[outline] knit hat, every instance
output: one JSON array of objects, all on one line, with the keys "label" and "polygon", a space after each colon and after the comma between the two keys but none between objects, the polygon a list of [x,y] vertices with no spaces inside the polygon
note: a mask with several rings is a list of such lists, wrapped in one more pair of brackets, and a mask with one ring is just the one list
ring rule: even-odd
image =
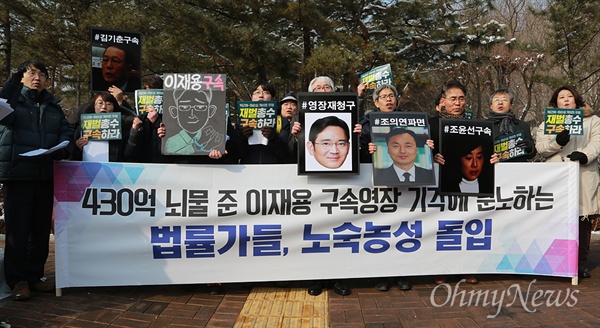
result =
[{"label": "knit hat", "polygon": [[294,94],[293,92],[290,92],[285,95],[285,96],[281,101],[281,103],[283,103],[287,101],[292,101],[297,103],[297,99]]}]

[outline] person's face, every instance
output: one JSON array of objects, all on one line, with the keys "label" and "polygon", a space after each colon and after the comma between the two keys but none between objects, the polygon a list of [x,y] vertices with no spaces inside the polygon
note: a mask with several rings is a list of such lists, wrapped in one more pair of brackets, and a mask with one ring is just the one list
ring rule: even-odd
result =
[{"label": "person's face", "polygon": [[40,92],[46,88],[48,80],[48,78],[45,73],[38,69],[32,66],[27,69],[24,73],[21,81],[27,88],[34,89]]},{"label": "person's face", "polygon": [[408,133],[402,133],[404,134],[393,135],[388,141],[388,153],[390,157],[393,161],[396,166],[406,171],[412,167],[416,158],[417,154],[417,148],[415,139]]},{"label": "person's face", "polygon": [[576,105],[575,98],[571,91],[564,89],[566,90],[561,90],[558,94],[557,100],[557,104],[558,108],[576,108]]},{"label": "person's face", "polygon": [[187,92],[177,101],[177,119],[180,126],[189,133],[192,134],[196,133],[202,129],[206,124],[208,120],[212,115],[209,110],[210,105],[204,92]]},{"label": "person's face", "polygon": [[108,47],[105,51],[102,60],[102,74],[105,81],[111,85],[121,86],[127,81],[131,68],[125,61],[125,56],[126,56],[124,51],[115,47]]},{"label": "person's face", "polygon": [[293,116],[297,113],[297,106],[296,102],[292,101],[286,101],[280,106],[282,106],[281,113],[282,117],[287,118],[285,119],[291,120]]},{"label": "person's face", "polygon": [[461,89],[457,88],[453,88],[446,91],[446,96],[440,100],[440,104],[445,107],[447,113],[454,115],[459,115],[463,113],[466,102],[465,101],[465,94]]},{"label": "person's face", "polygon": [[269,91],[262,88],[262,86],[258,86],[256,90],[253,91],[252,96],[252,101],[269,101],[273,100],[273,96]]},{"label": "person's face", "polygon": [[484,157],[483,150],[482,146],[479,146],[466,155],[461,157],[461,171],[464,178],[470,181],[476,180],[481,173],[483,167],[484,161]]},{"label": "person's face", "polygon": [[507,113],[511,110],[510,95],[505,93],[500,93],[493,96],[491,105],[490,106],[491,110],[496,113]]},{"label": "person's face", "polygon": [[318,163],[327,168],[333,169],[341,167],[344,162],[345,161],[349,151],[349,142],[344,130],[340,127],[336,126],[327,126],[322,132],[318,134],[314,144],[310,141],[307,142],[307,149],[312,156],[313,156]]},{"label": "person's face", "polygon": [[113,112],[114,110],[114,105],[113,103],[109,101],[105,101],[102,97],[97,97],[94,102],[94,105],[95,113],[104,113]]},{"label": "person's face", "polygon": [[327,82],[319,80],[313,82],[313,92],[332,92],[333,90],[333,88]]},{"label": "person's face", "polygon": [[380,90],[377,100],[375,102],[375,106],[382,112],[390,112],[394,111],[397,105],[397,99],[394,92],[388,88]]}]

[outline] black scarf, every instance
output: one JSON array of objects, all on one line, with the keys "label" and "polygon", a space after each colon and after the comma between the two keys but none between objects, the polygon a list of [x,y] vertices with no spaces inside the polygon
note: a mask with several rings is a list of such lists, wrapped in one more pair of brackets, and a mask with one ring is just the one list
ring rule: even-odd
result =
[{"label": "black scarf", "polygon": [[504,135],[514,133],[517,131],[517,125],[519,121],[512,112],[504,113],[497,113],[490,110],[490,115],[489,119],[495,123],[499,123],[499,134]]}]

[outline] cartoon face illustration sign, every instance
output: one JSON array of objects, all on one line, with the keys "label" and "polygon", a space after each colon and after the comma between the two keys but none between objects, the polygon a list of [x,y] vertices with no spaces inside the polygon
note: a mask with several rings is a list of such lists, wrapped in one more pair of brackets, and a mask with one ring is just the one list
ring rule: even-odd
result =
[{"label": "cartoon face illustration sign", "polygon": [[169,74],[165,76],[164,105],[163,121],[166,133],[164,137],[166,141],[162,143],[162,153],[166,155],[207,155],[213,148],[224,152],[227,120],[227,113],[225,103],[225,75],[185,74]]}]

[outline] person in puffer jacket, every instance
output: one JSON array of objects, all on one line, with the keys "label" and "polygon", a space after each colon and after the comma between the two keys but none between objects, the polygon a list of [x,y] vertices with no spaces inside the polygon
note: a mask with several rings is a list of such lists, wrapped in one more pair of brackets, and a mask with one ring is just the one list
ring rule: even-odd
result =
[{"label": "person in puffer jacket", "polygon": [[[68,158],[73,147],[72,132],[62,109],[58,104],[59,100],[45,89],[49,82],[48,70],[42,63],[32,60],[22,62],[0,90],[0,98],[6,99],[14,111],[0,120],[0,181],[3,185],[6,234],[4,269],[6,281],[11,288],[13,300],[28,300],[32,291],[50,292],[54,290],[54,282],[44,280],[44,268],[49,252],[49,241],[53,208],[53,170],[54,161]],[[33,150],[51,148],[65,141],[69,145],[52,153],[29,157],[20,155]]]}]

